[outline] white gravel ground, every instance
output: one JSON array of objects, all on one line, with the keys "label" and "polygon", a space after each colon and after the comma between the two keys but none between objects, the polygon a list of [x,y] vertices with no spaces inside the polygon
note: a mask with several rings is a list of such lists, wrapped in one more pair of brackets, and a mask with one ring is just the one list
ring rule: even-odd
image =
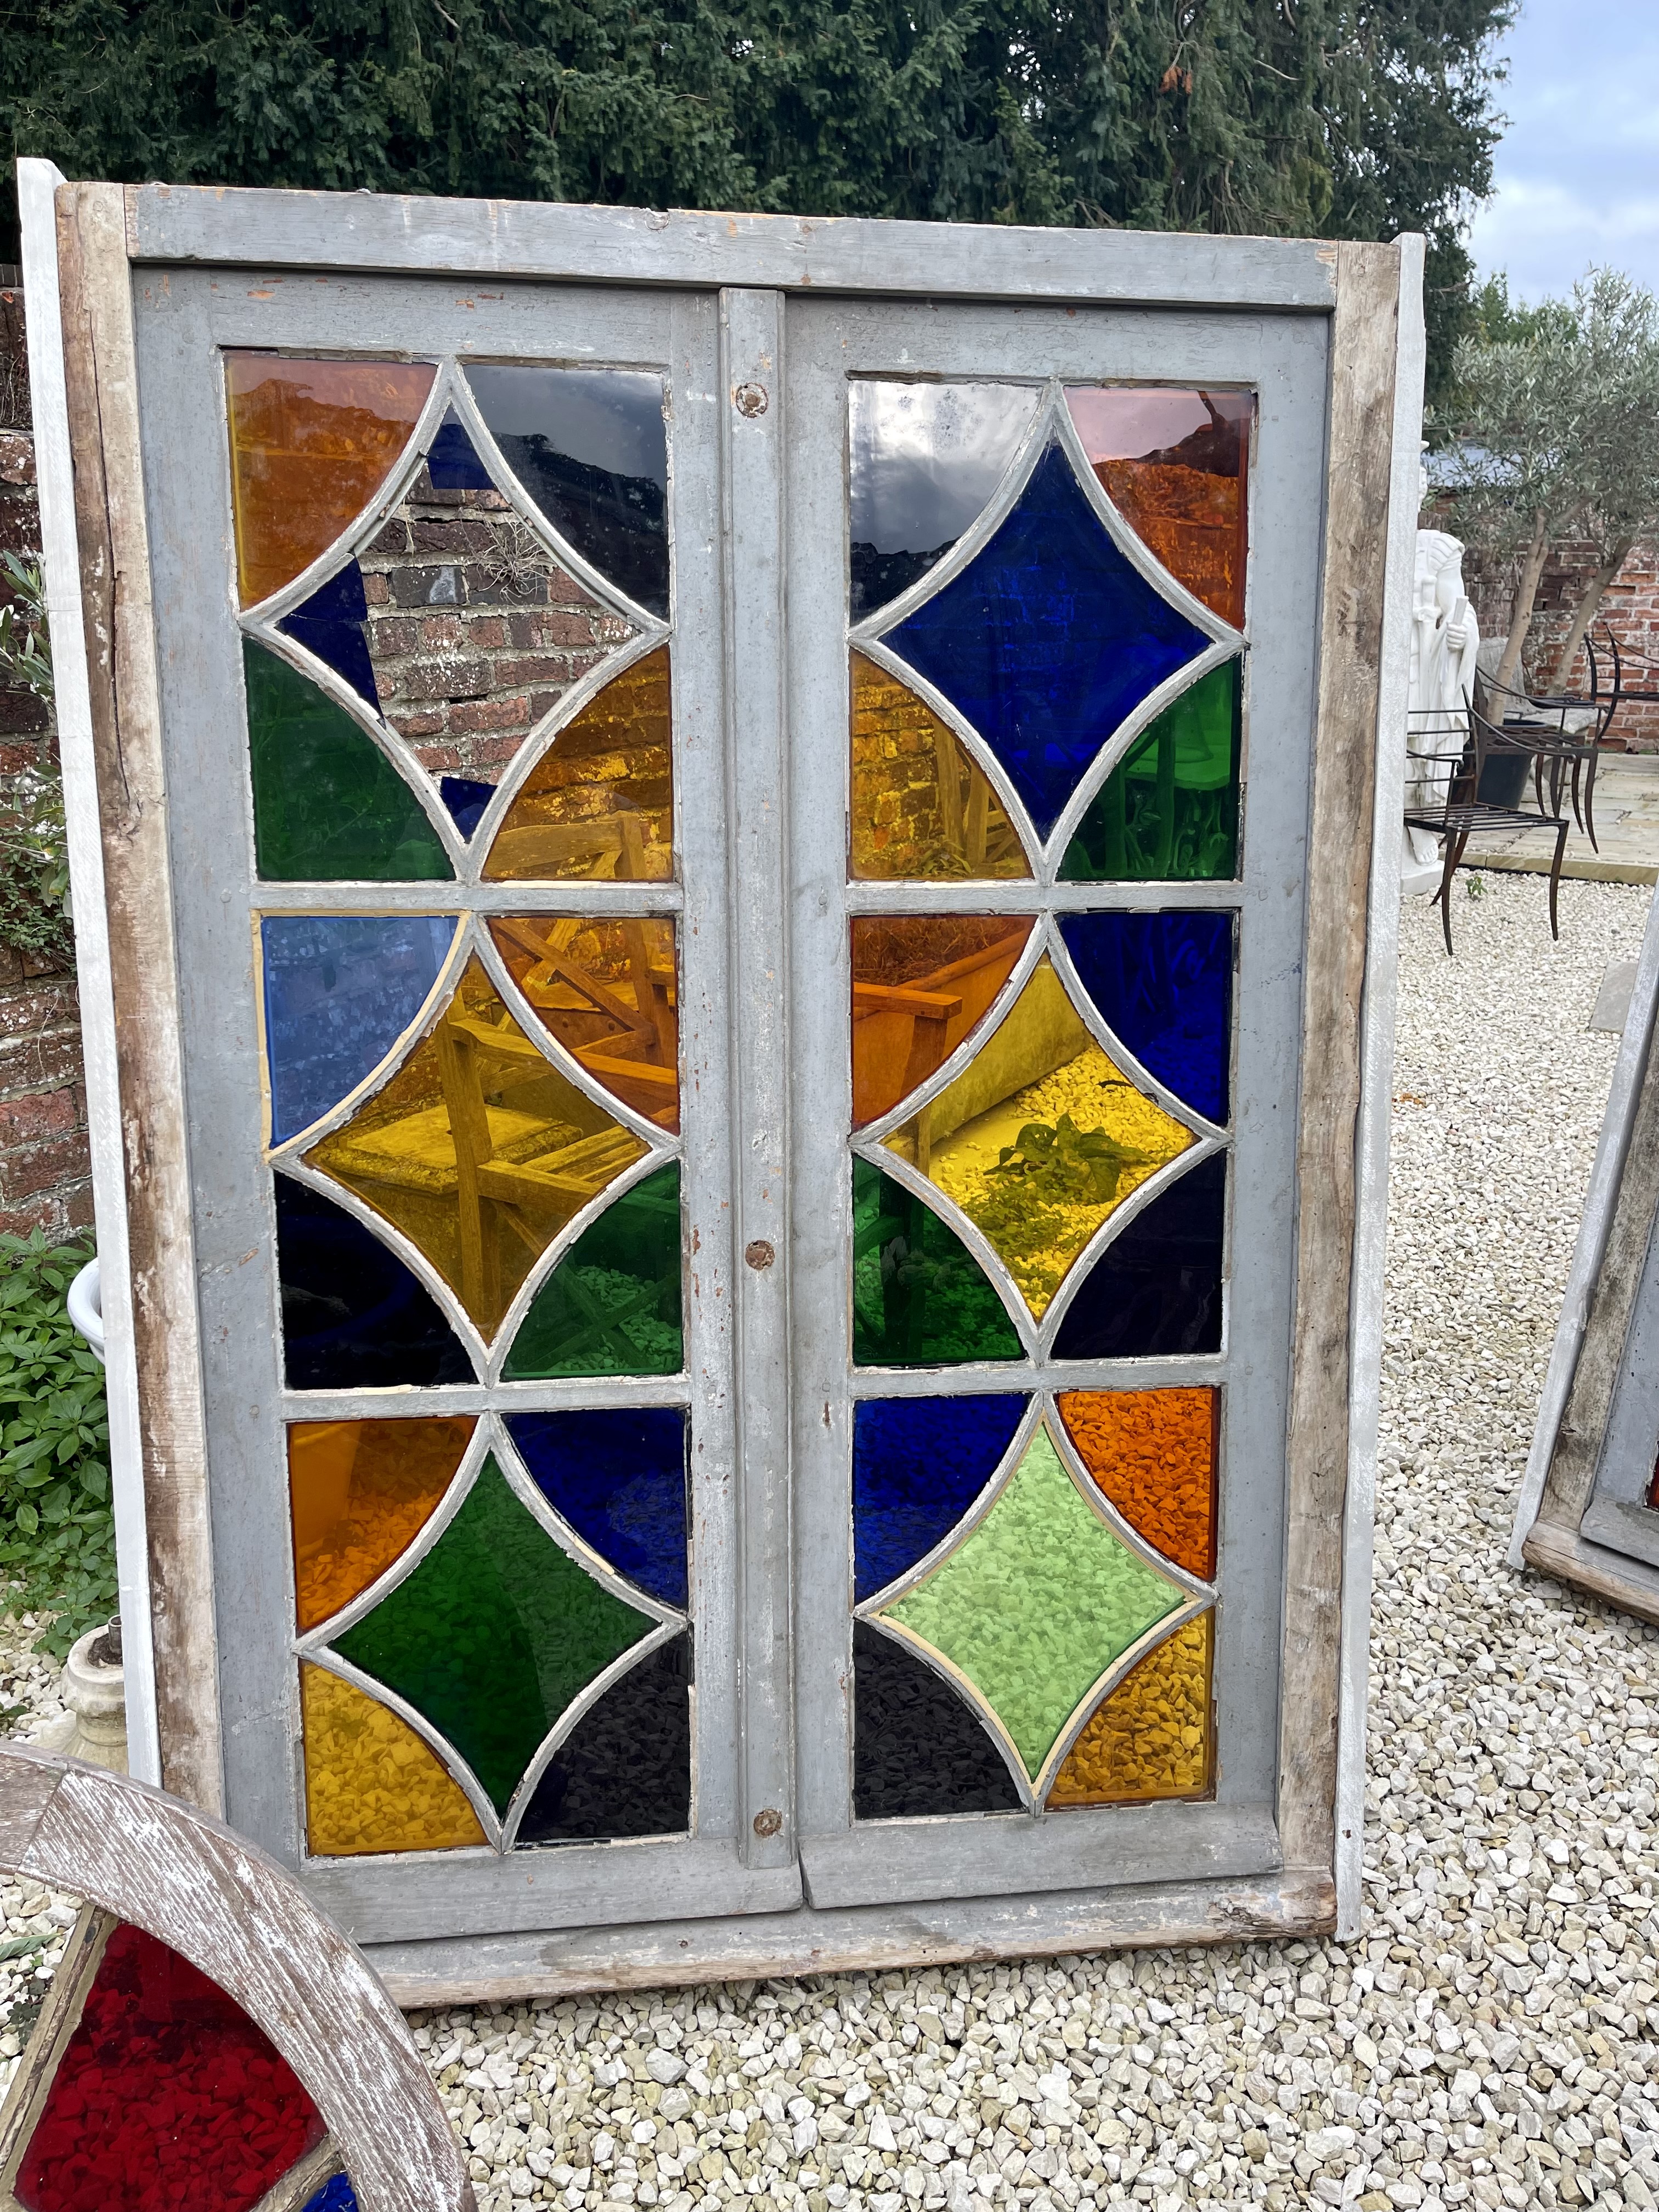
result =
[{"label": "white gravel ground", "polygon": [[[1445,960],[1434,912],[1415,902],[1406,916],[1389,1249],[1390,1291],[1373,1666],[1367,1932],[1358,1944],[1261,1945],[457,2011],[416,2019],[416,2032],[471,2153],[483,2212],[533,2199],[577,2212],[763,2197],[812,2212],[979,2212],[978,2202],[1044,2212],[1103,2203],[1408,2206],[1658,2205],[1659,1837],[1651,1765],[1659,1735],[1659,1634],[1501,1563],[1616,1044],[1583,1030],[1606,961],[1636,951],[1649,894],[1611,886],[1563,885],[1563,943],[1551,945],[1537,879],[1488,878],[1478,900],[1457,891],[1457,960]],[[8,1935],[51,1905],[5,1895]]]}]

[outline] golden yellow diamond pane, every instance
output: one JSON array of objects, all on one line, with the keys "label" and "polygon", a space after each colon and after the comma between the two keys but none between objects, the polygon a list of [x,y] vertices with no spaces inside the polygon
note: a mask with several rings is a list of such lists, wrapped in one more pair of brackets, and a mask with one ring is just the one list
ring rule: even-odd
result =
[{"label": "golden yellow diamond pane", "polygon": [[1133,1085],[1091,1036],[1045,955],[1006,1017],[959,1077],[887,1140],[888,1148],[920,1167],[979,1229],[1008,1267],[1034,1316],[1042,1317],[1070,1267],[1109,1216],[1143,1182],[1194,1141],[1194,1134]]},{"label": "golden yellow diamond pane", "polygon": [[456,1291],[482,1332],[491,1335],[532,1266],[568,1221],[646,1152],[646,1146],[555,1068],[509,1014],[480,963],[473,958],[441,1015],[385,1087],[305,1157],[308,1164],[343,1184],[409,1237]]}]

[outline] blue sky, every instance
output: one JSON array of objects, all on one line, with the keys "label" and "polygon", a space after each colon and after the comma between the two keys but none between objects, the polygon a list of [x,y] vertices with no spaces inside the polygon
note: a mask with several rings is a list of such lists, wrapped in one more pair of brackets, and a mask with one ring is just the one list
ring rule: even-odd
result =
[{"label": "blue sky", "polygon": [[1565,292],[1591,262],[1611,264],[1659,291],[1659,0],[1524,0],[1520,19],[1504,43],[1510,73],[1497,103],[1510,120],[1495,160],[1497,191],[1474,217],[1469,244],[1481,274],[1506,269],[1512,295],[1528,300]]}]

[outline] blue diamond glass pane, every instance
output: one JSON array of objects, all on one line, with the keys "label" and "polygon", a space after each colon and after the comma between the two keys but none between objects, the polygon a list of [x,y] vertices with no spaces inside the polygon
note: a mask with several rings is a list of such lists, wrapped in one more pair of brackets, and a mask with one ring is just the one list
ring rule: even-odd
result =
[{"label": "blue diamond glass pane", "polygon": [[276,1240],[285,1374],[289,1386],[295,1390],[470,1383],[477,1380],[471,1362],[431,1296],[403,1261],[362,1223],[309,1188],[281,1176],[276,1181]]},{"label": "blue diamond glass pane", "polygon": [[1164,681],[1206,648],[1208,637],[1163,599],[1117,547],[1090,503],[1062,447],[1054,444],[1045,452],[1012,512],[969,566],[884,640],[951,702],[987,741],[1045,838],[1089,764],[1127,715]]},{"label": "blue diamond glass pane", "polygon": [[507,1426],[527,1470],[549,1503],[577,1534],[619,1574],[666,1604],[683,1608],[687,1604],[686,1419],[677,1408],[623,1408],[544,1413],[509,1417]]},{"label": "blue diamond glass pane", "polygon": [[932,1400],[871,1400],[858,1403],[854,1413],[853,1500],[856,1602],[862,1603],[905,1572],[955,1525],[995,1471],[1024,1414],[1027,1400],[1018,1393]]},{"label": "blue diamond glass pane", "polygon": [[1060,921],[1061,934],[1085,988],[1105,1020],[1149,1073],[1195,1112],[1220,1125],[1228,1118],[1233,963],[1233,919],[1225,914],[1164,911],[1152,914],[1106,913],[1068,916]]},{"label": "blue diamond glass pane", "polygon": [[1059,1360],[1165,1357],[1216,1352],[1221,1350],[1226,1157],[1218,1153],[1204,1159],[1145,1207],[1108,1247],[1065,1312],[1053,1349]]},{"label": "blue diamond glass pane", "polygon": [[440,793],[449,813],[465,836],[471,836],[494,794],[495,787],[486,781],[444,775],[439,781]]},{"label": "blue diamond glass pane", "polygon": [[355,557],[278,624],[279,629],[336,672],[368,703],[378,710],[380,700],[367,640],[368,607],[362,574]]},{"label": "blue diamond glass pane", "polygon": [[441,427],[428,453],[428,468],[431,485],[437,491],[486,491],[496,489],[462,424],[451,413]]},{"label": "blue diamond glass pane", "polygon": [[268,918],[261,923],[266,1037],[274,1143],[283,1143],[319,1120],[374,1071],[414,1020],[440,974],[458,926],[453,915],[349,916],[336,915]]}]

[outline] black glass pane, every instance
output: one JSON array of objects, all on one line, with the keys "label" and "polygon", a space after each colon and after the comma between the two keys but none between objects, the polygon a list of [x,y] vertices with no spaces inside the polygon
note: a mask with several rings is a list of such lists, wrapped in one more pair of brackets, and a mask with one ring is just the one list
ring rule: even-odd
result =
[{"label": "black glass pane", "polygon": [[285,1375],[290,1389],[313,1389],[471,1382],[476,1379],[471,1363],[437,1305],[408,1267],[361,1222],[307,1187],[278,1176],[275,1184]]},{"label": "black glass pane", "polygon": [[869,1820],[1019,1810],[1021,1802],[1008,1766],[993,1740],[964,1701],[942,1678],[893,1639],[860,1622],[854,1622],[854,1807],[856,1818]]},{"label": "black glass pane", "polygon": [[582,1719],[556,1753],[530,1801],[519,1831],[520,1844],[669,1834],[686,1831],[690,1820],[690,1638],[685,1634],[659,1648],[629,1670]]},{"label": "black glass pane", "polygon": [[1202,1161],[1146,1207],[1112,1243],[1082,1285],[1063,1318],[1054,1346],[1057,1358],[1122,1358],[1218,1352],[1221,1345],[1226,1156],[1221,1152]]},{"label": "black glass pane", "polygon": [[655,375],[626,371],[524,368],[476,368],[467,373],[474,397],[508,465],[537,506],[567,542],[639,605],[665,618],[669,610],[669,551],[666,520],[667,455],[661,379]]}]

